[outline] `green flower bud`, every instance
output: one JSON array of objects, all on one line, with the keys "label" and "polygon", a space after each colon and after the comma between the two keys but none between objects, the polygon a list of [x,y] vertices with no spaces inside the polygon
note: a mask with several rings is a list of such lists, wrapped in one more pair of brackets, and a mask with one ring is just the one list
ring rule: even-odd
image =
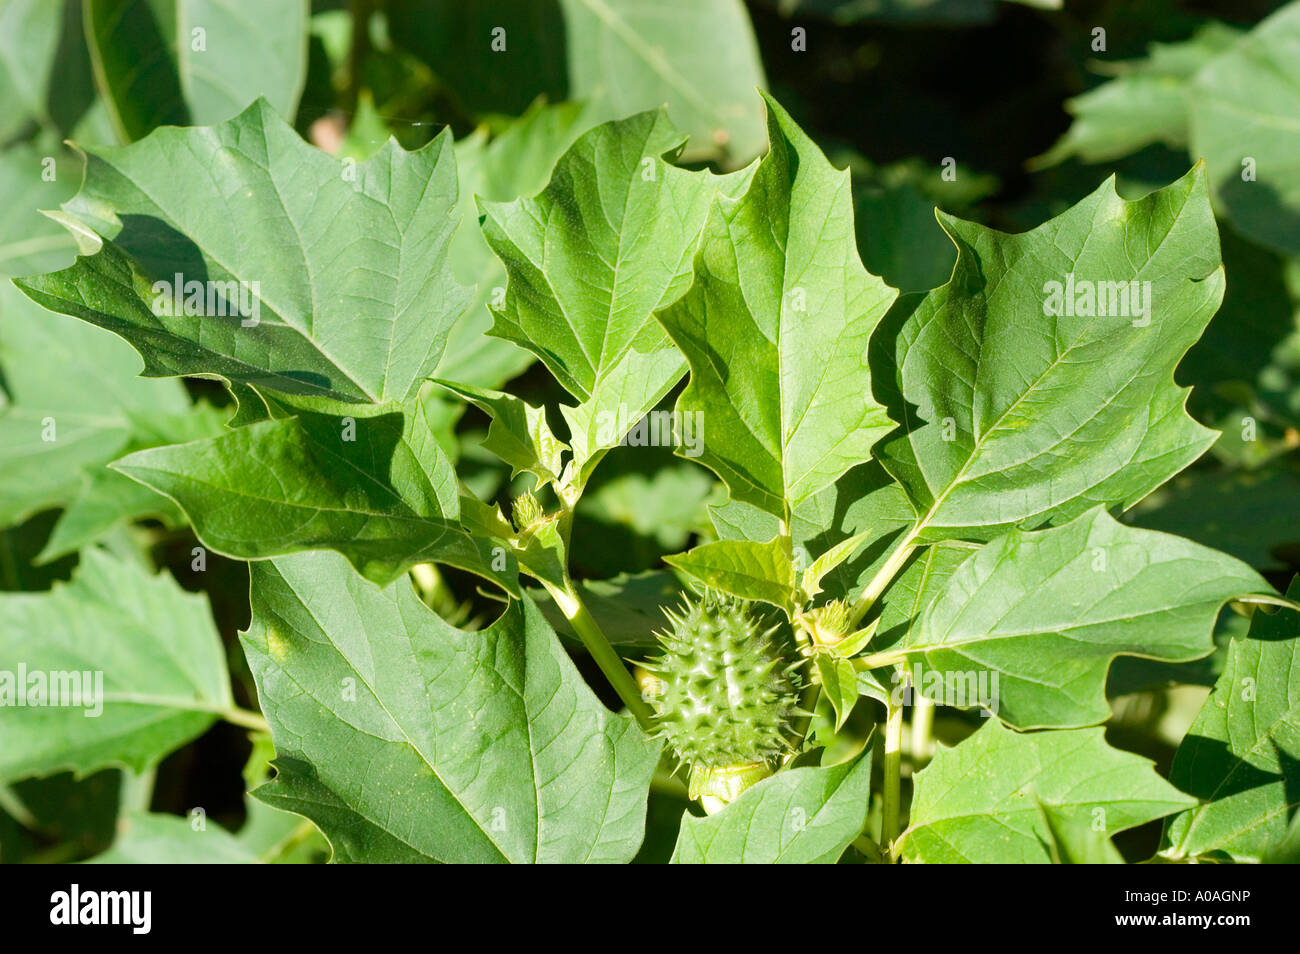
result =
[{"label": "green flower bud", "polygon": [[520,496],[514,499],[512,509],[512,520],[515,530],[521,533],[525,532],[536,527],[546,516],[541,505],[531,492],[526,492]]}]

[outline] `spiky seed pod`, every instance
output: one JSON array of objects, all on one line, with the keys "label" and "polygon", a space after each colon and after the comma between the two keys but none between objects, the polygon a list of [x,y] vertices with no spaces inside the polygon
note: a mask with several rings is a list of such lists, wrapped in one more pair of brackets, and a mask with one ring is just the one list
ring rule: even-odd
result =
[{"label": "spiky seed pod", "polygon": [[789,749],[788,729],[799,700],[791,676],[799,661],[790,663],[773,637],[776,627],[764,632],[742,602],[708,591],[697,599],[687,598],[678,612],[666,612],[671,628],[658,634],[664,653],[643,666],[657,677],[656,692],[648,699],[656,711],[659,734],[665,738],[682,762],[692,766],[692,779],[716,778],[746,767],[745,777],[763,777],[753,768],[778,757]]}]

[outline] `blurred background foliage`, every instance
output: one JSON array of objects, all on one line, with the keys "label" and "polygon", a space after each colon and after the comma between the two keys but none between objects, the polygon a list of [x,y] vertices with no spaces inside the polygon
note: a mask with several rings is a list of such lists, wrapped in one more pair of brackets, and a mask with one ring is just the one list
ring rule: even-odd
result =
[{"label": "blurred background foliage", "polygon": [[[160,124],[214,124],[262,95],[310,141],[339,157],[367,158],[390,136],[412,150],[450,124],[456,136],[464,221],[453,252],[457,275],[478,293],[453,333],[438,374],[554,406],[564,394],[527,352],[485,335],[489,301],[506,278],[475,226],[474,196],[503,201],[539,190],[561,152],[595,122],[668,103],[671,117],[691,138],[684,160],[728,170],[752,160],[765,141],[758,87],[768,88],[838,165],[852,169],[860,252],[867,267],[907,293],[946,282],[955,252],[934,218],[935,207],[1011,232],[1031,228],[1067,208],[1110,176],[1129,198],[1172,181],[1203,157],[1213,181],[1229,288],[1221,312],[1178,370],[1197,419],[1224,432],[1210,455],[1130,513],[1134,523],[1183,535],[1249,561],[1283,588],[1300,561],[1300,5],[1242,0],[516,0],[0,0],[0,278],[54,269],[76,254],[71,237],[48,216],[80,183],[79,146],[134,142]],[[236,698],[247,704],[252,689],[233,635],[248,622],[246,570],[213,554],[202,571],[193,567],[194,538],[171,502],[104,468],[123,453],[218,432],[233,406],[217,382],[136,378],[141,361],[123,341],[86,323],[43,312],[5,282],[0,288],[0,592],[39,592],[70,576],[88,545],[171,571],[184,587],[207,593],[233,670]],[[300,832],[279,829],[245,802],[246,785],[265,775],[266,746],[220,724],[143,777],[110,770],[87,778],[0,779],[0,860],[77,860],[113,847],[111,858],[159,858],[188,822],[123,824],[146,810],[181,814],[197,804],[232,834],[221,850],[268,860],[319,860],[322,845]],[[621,448],[610,454],[578,510],[573,568],[616,642],[640,640],[677,587],[660,558],[715,534],[709,511],[727,501],[712,474],[664,449]],[[1113,671],[1114,741],[1167,763],[1205,692],[1150,691],[1176,675],[1128,660]],[[488,421],[482,413],[431,391],[426,398],[443,444],[475,494],[504,501],[521,489],[480,445]],[[428,571],[415,580],[430,605],[459,625],[474,627],[497,612],[468,578]],[[645,861],[672,844],[681,795],[669,785],[652,798]],[[944,711],[936,735],[949,742],[971,731],[968,717]],[[33,424],[57,411],[62,433],[56,445],[31,440]],[[1218,667],[1214,658],[1177,671],[1180,680],[1208,686]],[[1225,615],[1224,635],[1242,624]]]}]

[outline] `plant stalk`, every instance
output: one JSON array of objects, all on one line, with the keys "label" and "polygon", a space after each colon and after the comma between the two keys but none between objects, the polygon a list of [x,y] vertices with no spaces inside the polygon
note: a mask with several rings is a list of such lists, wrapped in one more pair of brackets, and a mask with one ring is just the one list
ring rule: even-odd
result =
[{"label": "plant stalk", "polygon": [[123,809],[141,812],[147,812],[151,806],[156,779],[156,766],[139,773],[128,770],[122,770],[119,788],[119,802]]},{"label": "plant stalk", "polygon": [[0,785],[0,809],[7,813],[21,825],[29,830],[36,831],[40,823],[9,785]]},{"label": "plant stalk", "polygon": [[236,707],[219,710],[218,715],[224,720],[231,723],[251,730],[269,733],[270,729],[269,724],[263,715],[257,712]]},{"label": "plant stalk", "polygon": [[871,863],[880,864],[885,863],[886,860],[879,848],[867,835],[861,835],[852,842],[853,847],[866,857]]},{"label": "plant stalk", "polygon": [[906,651],[888,651],[880,653],[852,658],[850,662],[857,671],[861,672],[898,664],[906,660],[907,656]]},{"label": "plant stalk", "polygon": [[581,599],[571,581],[566,581],[566,589],[559,589],[549,584],[547,588],[581,640],[584,646],[623,703],[647,733],[652,729],[653,711],[643,697],[641,689],[598,625]]},{"label": "plant stalk", "polygon": [[891,706],[886,723],[882,821],[880,845],[891,850],[899,832],[901,784],[901,750],[903,719],[903,705]]},{"label": "plant stalk", "polygon": [[363,82],[363,65],[370,52],[370,24],[373,0],[350,0],[349,7],[352,29],[346,65],[346,86],[343,92],[345,109],[354,114],[349,120],[354,119]]},{"label": "plant stalk", "polygon": [[887,588],[915,549],[920,528],[920,524],[914,527],[902,538],[870,581],[850,612],[850,629],[856,629],[871,608]]},{"label": "plant stalk", "polygon": [[910,749],[913,765],[918,767],[929,759],[932,739],[932,731],[935,707],[935,703],[927,697],[923,696],[913,688],[914,707],[912,714]]}]

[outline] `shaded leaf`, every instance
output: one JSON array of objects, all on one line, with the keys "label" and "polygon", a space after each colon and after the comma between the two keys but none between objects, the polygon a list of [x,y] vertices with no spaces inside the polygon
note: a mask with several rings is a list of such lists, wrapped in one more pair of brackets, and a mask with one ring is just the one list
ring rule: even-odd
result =
[{"label": "shaded leaf", "polygon": [[[828,570],[819,583],[827,598],[850,599],[855,597],[884,562],[893,546],[912,524],[915,516],[904,491],[875,461],[854,467],[829,487],[809,498],[796,508],[788,525],[796,567],[808,567],[818,557],[857,534],[865,535],[871,542],[853,557]],[[709,506],[710,517],[720,537],[727,539],[745,539],[758,542],[770,540],[780,531],[777,517],[747,503],[731,499],[726,504]]]},{"label": "shaded leaf", "polygon": [[190,818],[158,813],[133,812],[119,821],[119,835],[110,849],[91,860],[95,864],[254,864],[261,860],[232,834],[215,822],[207,823],[200,829],[193,828]]},{"label": "shaded leaf", "polygon": [[201,542],[217,552],[242,559],[261,559],[314,548],[330,548],[344,554],[361,573],[378,582],[389,583],[415,564],[432,561],[448,563],[497,582],[511,592],[518,592],[510,559],[500,573],[492,568],[494,539],[470,535],[459,525],[460,509],[456,477],[425,417],[423,404],[417,400],[406,405],[334,406],[322,411],[299,409],[295,416],[259,422],[210,439],[143,450],[116,461],[112,468],[176,501],[189,518]]},{"label": "shaded leaf", "polygon": [[[194,125],[209,125],[235,117],[259,97],[264,97],[280,116],[293,122],[307,74],[309,3],[290,0],[272,5],[256,0],[177,0],[177,64],[181,89]],[[195,30],[202,30],[202,48],[197,49]]]},{"label": "shaded leaf", "polygon": [[[83,487],[62,513],[37,559],[43,563],[76,551],[102,538],[122,524],[153,517],[172,529],[185,525],[185,518],[180,509],[165,496],[110,469],[92,469],[83,475]],[[185,413],[172,415],[152,414],[148,418],[132,414],[134,429],[131,447],[145,447],[210,437],[222,432],[227,411],[199,403]]]},{"label": "shaded leaf", "polygon": [[[742,0],[660,0],[651,7],[637,0],[562,0],[567,38],[570,98],[592,102],[596,115],[611,119],[666,102],[674,122],[690,136],[689,157],[695,159],[722,153],[732,160],[746,161],[763,148],[763,122],[752,92],[765,85],[758,47]],[[616,80],[610,74],[610,63],[619,63]]]},{"label": "shaded leaf", "polygon": [[455,149],[460,189],[461,226],[453,239],[450,252],[451,269],[458,281],[473,288],[471,303],[450,331],[446,347],[434,376],[483,388],[498,388],[533,364],[534,355],[508,341],[487,335],[493,320],[487,304],[504,294],[507,281],[505,268],[489,247],[479,228],[475,195],[492,202],[504,202],[535,193],[544,186],[557,159],[584,128],[584,106],[574,103],[538,104],[490,141],[481,130],[457,141]]},{"label": "shaded leaf", "polygon": [[569,446],[556,438],[547,422],[545,408],[535,407],[512,395],[434,379],[438,384],[484,411],[492,418],[487,436],[480,445],[511,466],[511,477],[523,472],[531,473],[542,483],[559,480],[562,466],[561,457]]},{"label": "shaded leaf", "polygon": [[[391,140],[373,159],[348,167],[306,143],[260,99],[237,118],[210,129],[163,128],[134,146],[96,149],[88,159],[85,185],[64,209],[103,238],[101,250],[63,271],[22,280],[19,287],[44,306],[104,326],[130,341],[144,357],[148,376],[191,374],[217,376],[278,391],[355,402],[399,401],[413,394],[438,361],[449,329],[468,301],[468,293],[451,278],[447,259],[457,191],[450,136],[442,133],[422,149],[406,154]],[[202,314],[166,314],[191,282],[207,282]]]},{"label": "shaded leaf", "polygon": [[183,386],[177,381],[139,379],[139,359],[121,342],[100,329],[40,310],[5,282],[0,285],[0,378],[8,402],[0,402],[0,525],[10,525],[43,508],[69,504],[82,494],[86,472],[96,472],[142,437],[143,424],[161,416],[183,414],[190,405]]},{"label": "shaded leaf", "polygon": [[[134,564],[123,562],[94,549],[86,551],[72,583],[58,584],[48,593],[0,594],[0,693],[18,693],[19,666],[31,673],[90,673],[90,692],[80,698],[90,705],[18,706],[12,697],[0,706],[0,731],[6,742],[0,750],[0,781],[72,769],[81,775],[112,764],[142,771],[207,730],[222,710],[233,706],[223,651],[204,597],[186,593],[167,575],[152,576]],[[102,695],[96,699],[95,680],[102,678]],[[102,713],[88,717],[101,703]]]},{"label": "shaded leaf", "polygon": [[1082,824],[1078,812],[1044,804],[1040,801],[1038,806],[1047,830],[1046,844],[1052,864],[1123,864],[1123,859],[1106,832],[1095,828],[1092,824]]},{"label": "shaded leaf", "polygon": [[295,0],[267,5],[256,0],[85,0],[86,38],[95,67],[96,83],[122,140],[136,141],[161,125],[208,125],[232,118],[261,96],[281,115],[292,121],[307,76],[308,3]]},{"label": "shaded leaf", "polygon": [[1300,253],[1300,138],[1295,118],[1300,105],[1300,7],[1291,3],[1257,25],[1247,36],[1205,66],[1197,75],[1189,95],[1191,106],[1191,152],[1208,162],[1217,196],[1237,230],[1257,241],[1291,255]]},{"label": "shaded leaf", "polygon": [[464,3],[459,0],[392,0],[385,6],[393,41],[427,62],[450,88],[463,108],[480,113],[521,113],[540,96],[551,101],[564,100],[567,89],[565,30],[558,0],[494,0],[490,3]]},{"label": "shaded leaf", "polygon": [[[1167,833],[1168,852],[1178,858],[1221,852],[1238,861],[1261,861],[1272,844],[1283,840],[1300,803],[1300,613],[1285,608],[1274,613],[1255,611],[1248,638],[1231,640],[1226,668],[1177,751],[1169,776],[1177,786],[1203,802],[1171,820]],[[1288,596],[1300,601],[1300,578],[1291,585]]]},{"label": "shaded leaf", "polygon": [[587,488],[578,504],[572,537],[581,542],[572,555],[575,572],[603,578],[617,571],[636,572],[658,565],[663,556],[683,550],[694,533],[708,532],[707,502],[717,498],[718,483],[709,471],[673,457],[669,448],[643,452],[621,451],[607,461],[597,479]]},{"label": "shaded leaf", "polygon": [[752,92],[765,81],[750,20],[741,0],[662,0],[652,7],[634,0],[495,0],[491,3],[466,4],[452,0],[393,0],[387,8],[393,40],[427,62],[464,108],[475,113],[520,113],[540,97],[552,102],[567,99],[588,103],[589,123],[618,118],[666,104],[675,122],[691,136],[690,159],[725,157],[744,162],[762,147],[762,124]]},{"label": "shaded leaf", "polygon": [[7,104],[0,121],[0,142],[8,142],[26,123],[43,118],[46,113],[50,82],[63,19],[61,5],[43,0],[5,0],[0,5],[0,102]]},{"label": "shaded leaf", "polygon": [[312,819],[331,841],[335,861],[518,861],[522,862],[629,861],[642,841],[647,788],[658,757],[660,745],[645,738],[630,717],[612,715],[593,697],[531,601],[510,603],[502,617],[479,633],[454,630],[429,611],[406,584],[381,590],[359,578],[336,555],[312,553],[252,565],[253,623],[242,639],[276,743],[278,775],[256,797]]},{"label": "shaded leaf", "polygon": [[169,50],[177,25],[175,4],[166,0],[86,0],[83,4],[86,40],[95,68],[96,84],[119,138],[126,141],[138,140],[160,125],[185,125],[188,117],[173,59]]},{"label": "shaded leaf", "polygon": [[957,255],[935,217],[936,205],[911,184],[904,184],[864,189],[856,196],[855,205],[858,239],[863,263],[867,270],[903,292],[927,291],[945,283],[951,276]]},{"label": "shaded leaf", "polygon": [[1142,527],[1180,535],[1229,554],[1263,571],[1286,566],[1275,554],[1287,544],[1300,544],[1300,473],[1281,463],[1258,470],[1192,470],[1175,478],[1132,511],[1131,522]]},{"label": "shaded leaf", "polygon": [[1292,821],[1285,835],[1271,846],[1263,858],[1263,862],[1269,864],[1300,864],[1300,814],[1293,816]]},{"label": "shaded leaf", "polygon": [[1053,830],[1096,830],[1105,837],[1186,807],[1189,800],[1157,775],[1150,761],[1107,746],[1102,728],[1016,733],[993,720],[958,746],[939,748],[932,761],[916,775],[909,826],[899,841],[905,861],[933,863],[1048,863]]},{"label": "shaded leaf", "polygon": [[844,659],[838,659],[827,653],[819,653],[814,657],[819,680],[826,698],[830,703],[835,714],[834,731],[838,732],[843,727],[859,697],[858,679],[856,671],[850,662]]},{"label": "shaded leaf", "polygon": [[[5,215],[0,220],[0,277],[23,275],[67,265],[75,255],[76,245],[69,233],[49,216],[40,214],[40,210],[55,209],[74,192],[79,175],[74,163],[62,157],[49,157],[33,145],[19,144],[0,151],[0,195],[5,203]],[[53,181],[47,181],[46,174],[48,158],[54,158]]]},{"label": "shaded leaf", "polygon": [[[870,647],[873,652],[882,652],[908,642],[912,632],[936,598],[944,589],[956,568],[972,555],[973,547],[959,542],[945,542],[929,545],[909,561],[895,578],[880,601],[881,608]],[[900,676],[895,668],[866,669],[857,673],[858,691],[887,705],[898,687]]]},{"label": "shaded leaf", "polygon": [[956,540],[929,545],[909,561],[895,578],[882,598],[877,634],[872,643],[873,650],[881,650],[907,643],[911,633],[936,597],[943,592],[949,580],[958,567],[973,554],[977,547]]},{"label": "shaded leaf", "polygon": [[821,592],[821,581],[825,576],[852,556],[854,552],[871,538],[873,531],[868,530],[841,541],[817,557],[808,568],[804,570],[800,576],[798,589],[801,602],[811,600]]},{"label": "shaded leaf", "polygon": [[1069,130],[1047,153],[1032,162],[1036,167],[1050,166],[1075,156],[1091,164],[1124,157],[1156,142],[1178,149],[1186,146],[1191,103],[1188,88],[1198,69],[1239,40],[1241,34],[1236,28],[1210,21],[1187,40],[1171,43],[1152,43],[1145,59],[1106,65],[1117,76],[1064,104],[1074,118]]}]

